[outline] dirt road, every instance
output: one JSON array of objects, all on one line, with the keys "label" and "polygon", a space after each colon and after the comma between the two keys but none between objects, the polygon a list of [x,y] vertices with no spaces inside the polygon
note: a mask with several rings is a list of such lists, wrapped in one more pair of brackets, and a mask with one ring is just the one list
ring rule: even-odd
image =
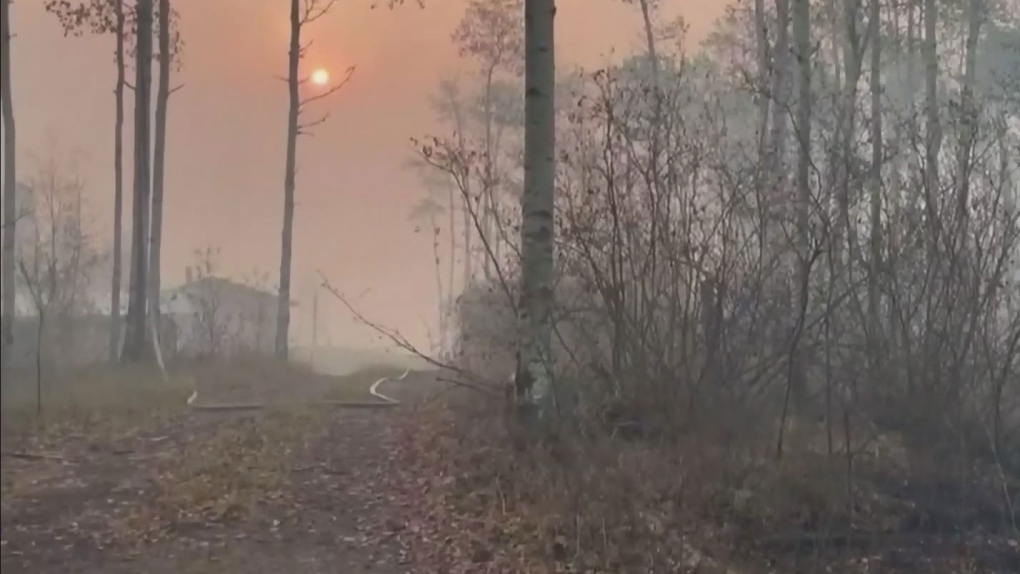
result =
[{"label": "dirt road", "polygon": [[[319,410],[314,416],[315,424],[291,430],[305,419],[259,412],[242,415],[186,414],[158,432],[137,436],[114,449],[98,450],[86,444],[70,445],[59,457],[27,460],[5,457],[0,564],[4,573],[176,574],[205,573],[368,573],[394,574],[409,571],[406,550],[400,542],[393,497],[386,490],[385,479],[393,464],[387,446],[390,424],[437,387],[433,375],[413,374],[403,381],[385,384],[382,390],[403,403],[393,408]],[[287,461],[250,453],[270,452]],[[195,458],[212,457],[193,469]]]}]

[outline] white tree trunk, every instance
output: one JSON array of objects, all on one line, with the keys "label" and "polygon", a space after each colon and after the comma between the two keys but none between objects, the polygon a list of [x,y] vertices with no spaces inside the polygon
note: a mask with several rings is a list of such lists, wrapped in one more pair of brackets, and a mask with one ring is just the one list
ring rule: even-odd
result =
[{"label": "white tree trunk", "polygon": [[957,228],[962,246],[965,242],[968,228],[969,212],[970,180],[974,142],[977,133],[978,111],[974,93],[974,87],[976,74],[978,41],[985,11],[985,0],[971,0],[969,9],[968,26],[965,50],[965,69],[961,94],[961,132],[957,151],[958,165],[956,197],[957,203]]},{"label": "white tree trunk", "polygon": [[[161,254],[163,211],[163,199],[167,121],[167,113],[170,90],[169,86],[171,60],[170,45],[170,0],[159,0],[158,17],[158,50],[159,54],[158,69],[159,80],[157,89],[155,123],[152,183],[152,200],[149,257],[149,309],[153,334],[158,335],[160,328]],[[154,337],[155,352],[160,354],[158,337]]]},{"label": "white tree trunk", "polygon": [[518,398],[535,409],[540,417],[550,414],[554,403],[551,366],[555,173],[555,71],[554,38],[555,0],[525,0],[525,158],[524,191],[521,202],[522,214],[521,289],[519,313],[521,331],[516,379]]}]

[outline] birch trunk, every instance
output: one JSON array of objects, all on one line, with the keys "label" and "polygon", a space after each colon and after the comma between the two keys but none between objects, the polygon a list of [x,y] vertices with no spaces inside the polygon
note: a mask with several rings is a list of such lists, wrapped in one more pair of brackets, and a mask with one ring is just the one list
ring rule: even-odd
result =
[{"label": "birch trunk", "polygon": [[549,415],[554,405],[551,365],[552,320],[555,163],[555,71],[554,38],[555,0],[525,0],[525,158],[524,191],[521,202],[522,216],[521,287],[520,321],[522,330],[519,344],[516,382],[518,397],[523,403],[533,408],[540,418]]},{"label": "birch trunk", "polygon": [[984,18],[985,6],[984,0],[971,0],[969,9],[968,24],[964,58],[965,66],[961,96],[960,110],[962,117],[957,162],[958,173],[956,178],[957,222],[960,246],[965,244],[968,227],[968,220],[970,188],[969,183],[972,167],[973,148],[977,132],[978,112],[974,94],[977,59],[977,48],[980,30]]},{"label": "birch trunk", "polygon": [[[149,256],[149,292],[150,314],[154,332],[159,333],[160,317],[161,258],[164,176],[167,122],[167,106],[168,108],[171,57],[170,50],[170,0],[159,0],[159,35],[158,39],[159,53],[159,80],[157,89],[156,106],[152,190],[151,226]],[[158,345],[159,341],[152,341]]]}]

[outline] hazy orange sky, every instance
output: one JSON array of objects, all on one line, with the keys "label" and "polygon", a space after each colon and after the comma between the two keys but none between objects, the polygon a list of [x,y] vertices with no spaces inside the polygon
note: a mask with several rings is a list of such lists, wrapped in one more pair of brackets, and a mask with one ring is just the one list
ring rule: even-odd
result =
[{"label": "hazy orange sky", "polygon": [[[416,176],[400,166],[413,153],[408,138],[437,132],[428,98],[442,76],[463,66],[449,38],[466,4],[463,0],[426,0],[426,8],[370,9],[371,0],[340,0],[334,12],[306,29],[306,38],[315,40],[303,65],[307,71],[322,66],[337,75],[350,65],[358,66],[350,85],[317,108],[331,113],[329,121],[299,143],[293,296],[300,302],[291,333],[307,341],[309,303],[318,268],[354,299],[369,318],[401,331],[418,344],[425,343],[425,324],[435,324],[436,292],[430,241],[407,219],[411,207],[424,195]],[[283,179],[286,88],[277,77],[285,74],[289,3],[284,0],[174,0],[186,45],[182,69],[174,79],[184,87],[170,98],[163,262],[164,285],[179,284],[196,248],[220,247],[224,274],[243,275],[258,270],[277,283]],[[21,180],[30,175],[29,155],[46,155],[48,142],[56,141],[63,153],[74,151],[102,240],[109,243],[112,214],[113,67],[111,37],[64,38],[56,20],[43,10],[43,0],[22,0],[12,4],[12,65]],[[599,65],[614,51],[627,53],[640,46],[641,12],[620,0],[558,0],[558,61]],[[721,0],[662,0],[664,15],[682,14],[690,25],[692,41],[701,37],[726,4]],[[375,343],[370,330],[354,327],[340,305],[322,297],[320,313],[327,315],[331,342],[366,347]],[[130,100],[126,130],[125,181],[130,183]]]}]

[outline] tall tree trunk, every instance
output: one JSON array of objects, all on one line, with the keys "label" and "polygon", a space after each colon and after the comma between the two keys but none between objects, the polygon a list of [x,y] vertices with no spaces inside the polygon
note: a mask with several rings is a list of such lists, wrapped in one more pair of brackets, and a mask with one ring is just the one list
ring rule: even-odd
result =
[{"label": "tall tree trunk", "polygon": [[299,83],[300,37],[302,26],[300,0],[291,0],[290,19],[290,40],[288,56],[288,82],[289,102],[287,122],[287,133],[283,215],[277,320],[275,338],[275,356],[281,360],[287,360],[289,353],[289,340],[290,304],[293,228],[295,202],[296,154],[300,105]]},{"label": "tall tree trunk", "polygon": [[[774,109],[772,127],[770,137],[770,154],[772,158],[772,162],[778,171],[777,177],[781,180],[776,183],[782,188],[784,168],[786,157],[786,147],[790,110],[790,95],[792,62],[789,36],[790,20],[789,0],[776,0],[777,20],[777,33],[774,62],[775,72],[775,81],[773,87]],[[784,196],[783,203],[787,200]]]},{"label": "tall tree trunk", "polygon": [[153,0],[137,0],[136,7],[137,30],[134,135],[134,192],[133,199],[131,288],[129,295],[128,314],[122,359],[128,362],[142,360],[147,350],[146,337],[148,260],[147,254],[148,224],[150,206],[150,118],[153,12]]},{"label": "tall tree trunk", "polygon": [[754,19],[756,36],[757,56],[758,94],[758,150],[759,162],[764,164],[766,157],[769,117],[769,108],[772,95],[771,90],[771,68],[769,58],[769,44],[767,24],[765,9],[765,0],[754,0]]},{"label": "tall tree trunk", "polygon": [[539,417],[548,414],[554,404],[551,367],[552,326],[555,174],[555,86],[554,23],[556,11],[555,0],[525,0],[525,160],[524,189],[521,202],[522,216],[521,287],[520,321],[522,330],[519,345],[516,378],[518,398],[535,409]]},{"label": "tall tree trunk", "polygon": [[881,221],[883,150],[882,92],[881,8],[881,0],[870,0],[869,19],[871,49],[870,76],[871,104],[871,138],[872,142],[871,167],[869,182],[870,208],[870,264],[868,280],[868,305],[870,329],[870,337],[876,358],[882,350],[882,336],[880,289],[881,266],[883,251],[883,229]]},{"label": "tall tree trunk", "polygon": [[938,16],[936,0],[925,0],[924,9],[924,39],[922,49],[925,71],[925,101],[926,123],[925,144],[924,189],[924,203],[926,209],[929,257],[929,263],[934,264],[936,260],[935,251],[939,237],[937,225],[939,214],[939,197],[940,191],[939,158],[942,140],[939,112],[938,87],[939,63],[937,49],[937,28]]},{"label": "tall tree trunk", "polygon": [[860,0],[844,0],[844,13],[845,47],[843,56],[845,85],[837,121],[837,132],[841,138],[841,154],[837,162],[838,184],[837,200],[838,208],[837,220],[834,226],[834,259],[839,276],[840,286],[844,280],[853,283],[853,265],[857,243],[854,220],[851,210],[851,192],[852,184],[857,181],[857,151],[856,147],[857,129],[856,119],[858,88],[863,67],[863,44],[859,34],[857,24],[859,16]]},{"label": "tall tree trunk", "polygon": [[433,213],[429,218],[430,231],[432,235],[433,251],[437,289],[438,313],[438,343],[437,348],[432,351],[440,356],[443,355],[448,337],[448,315],[445,310],[446,306],[446,298],[442,276],[443,272],[441,259],[440,232],[440,227]]},{"label": "tall tree trunk", "polygon": [[976,73],[978,41],[985,11],[985,0],[971,0],[969,8],[968,25],[964,57],[965,67],[960,103],[961,127],[957,155],[958,166],[956,197],[957,204],[956,215],[960,246],[963,247],[968,228],[969,212],[970,181],[972,166],[973,149],[978,127],[978,112],[974,94],[974,86]]},{"label": "tall tree trunk", "polygon": [[[483,112],[485,120],[485,142],[484,175],[482,205],[482,229],[485,236],[484,241],[491,248],[500,240],[494,218],[494,168],[492,122],[493,124],[491,95],[495,66],[491,65],[487,71],[485,81]],[[487,282],[492,280],[494,262],[487,248],[484,257],[483,268],[484,276]]]},{"label": "tall tree trunk", "polygon": [[655,38],[654,27],[652,19],[652,7],[649,0],[639,0],[645,37],[647,55],[650,65],[653,95],[653,111],[649,150],[649,160],[651,208],[649,263],[649,284],[657,288],[658,257],[657,248],[661,239],[665,245],[671,238],[669,228],[669,220],[659,215],[661,201],[665,200],[668,206],[669,198],[664,198],[662,180],[659,165],[660,151],[663,147],[662,136],[663,112],[663,94],[660,65]]},{"label": "tall tree trunk", "polygon": [[151,228],[149,254],[149,293],[150,315],[154,331],[159,333],[160,321],[161,256],[163,208],[164,174],[168,107],[171,59],[170,46],[170,0],[159,0],[158,16],[159,35],[158,39],[159,59],[159,82],[157,87],[152,187]]},{"label": "tall tree trunk", "polygon": [[[783,253],[787,253],[784,226],[790,219],[793,200],[787,166],[787,144],[791,110],[792,64],[792,53],[790,43],[790,0],[776,0],[777,24],[772,92],[772,122],[769,139],[765,192],[763,198],[765,204],[762,209],[765,216],[762,233],[764,246],[769,256],[778,255],[784,266],[792,267]],[[792,301],[785,297],[779,303],[792,315]],[[790,292],[787,285],[773,285],[780,290]],[[786,333],[778,332],[774,334],[777,341],[782,339]]]},{"label": "tall tree trunk", "polygon": [[906,54],[905,89],[907,96],[907,107],[905,111],[907,119],[907,129],[910,140],[910,152],[907,156],[909,195],[904,203],[913,212],[921,200],[915,178],[920,174],[921,169],[915,152],[917,142],[920,132],[918,124],[916,98],[920,90],[917,79],[917,55],[918,51],[917,42],[918,12],[917,8],[920,0],[906,0],[907,6]]},{"label": "tall tree trunk", "polygon": [[[810,243],[810,216],[811,194],[810,183],[811,151],[812,49],[810,33],[810,0],[793,0],[793,26],[798,66],[798,97],[796,115],[796,128],[798,157],[796,175],[797,194],[795,204],[796,215],[797,273],[798,304],[797,308],[798,322],[791,345],[787,406],[791,405],[797,414],[803,416],[807,396],[806,363],[800,342],[801,337],[799,331],[803,329],[804,315],[808,309],[812,255]],[[781,434],[777,454],[782,457],[783,447]]]},{"label": "tall tree trunk", "polygon": [[111,362],[116,361],[121,351],[121,308],[123,217],[123,135],[124,113],[125,61],[125,18],[122,1],[114,2],[115,18],[115,36],[116,81],[115,92],[114,182],[113,256],[111,286],[111,308],[109,342],[109,357]]},{"label": "tall tree trunk", "polygon": [[[653,87],[658,91],[661,90],[660,69],[660,64],[656,44],[650,4],[649,0],[639,0],[645,37],[647,55],[650,61]],[[657,101],[661,101],[661,93],[657,99]]]},{"label": "tall tree trunk", "polygon": [[4,218],[2,254],[2,285],[3,289],[2,316],[3,359],[6,364],[7,352],[13,344],[13,323],[15,315],[15,248],[17,217],[16,134],[12,94],[10,0],[0,0],[0,25],[2,29],[0,40],[0,94],[4,134],[4,173],[3,186]]},{"label": "tall tree trunk", "polygon": [[473,257],[473,243],[472,239],[474,226],[472,222],[470,194],[468,192],[463,199],[463,239],[464,243],[463,248],[464,257],[463,266],[463,274],[464,290],[465,292],[472,283],[473,267],[472,259]]},{"label": "tall tree trunk", "polygon": [[[455,294],[456,252],[457,234],[455,230],[456,220],[456,195],[453,181],[447,180],[447,189],[449,249],[448,260],[448,283],[446,307],[446,312],[450,318],[449,324],[454,324],[455,310]],[[454,336],[451,328],[450,339],[444,342],[444,350],[450,353],[451,358],[454,351]]]}]

